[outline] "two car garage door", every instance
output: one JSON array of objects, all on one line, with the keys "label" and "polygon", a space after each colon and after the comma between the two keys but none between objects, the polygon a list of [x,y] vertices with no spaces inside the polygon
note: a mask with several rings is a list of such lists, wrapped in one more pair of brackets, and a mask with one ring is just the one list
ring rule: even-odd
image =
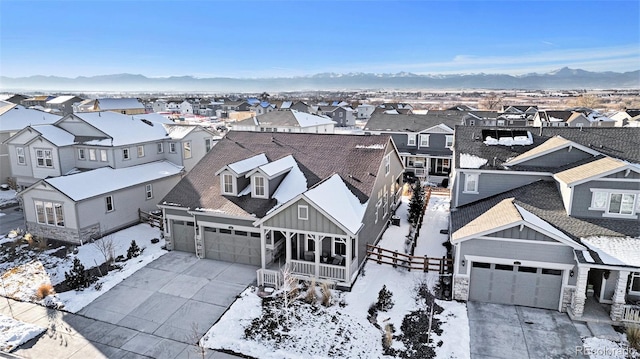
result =
[{"label": "two car garage door", "polygon": [[[252,265],[261,265],[260,244],[260,238],[259,233],[255,233],[235,230],[204,227],[204,250],[205,258]],[[172,220],[172,237],[175,250],[195,253],[195,228],[193,222],[189,222]]]},{"label": "two car garage door", "polygon": [[563,277],[561,270],[553,269],[507,265],[491,263],[473,262],[471,270],[469,300],[494,303],[519,305],[557,310],[559,305]]}]

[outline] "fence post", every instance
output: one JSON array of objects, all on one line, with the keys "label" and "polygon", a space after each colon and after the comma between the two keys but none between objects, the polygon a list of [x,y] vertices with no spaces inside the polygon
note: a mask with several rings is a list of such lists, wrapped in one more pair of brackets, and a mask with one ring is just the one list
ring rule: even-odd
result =
[{"label": "fence post", "polygon": [[395,252],[394,250],[393,257],[393,267],[396,268],[397,266],[397,252],[398,254],[397,249]]},{"label": "fence post", "polygon": [[429,270],[429,260],[426,254],[424,257],[424,261],[423,270],[424,272],[428,272]]},{"label": "fence post", "polygon": [[440,261],[440,269],[439,274],[442,275],[444,274],[444,268],[446,259],[444,255]]},{"label": "fence post", "polygon": [[383,263],[381,261],[382,256],[381,258],[382,248],[380,247],[378,247],[378,252],[377,263],[379,264]]}]

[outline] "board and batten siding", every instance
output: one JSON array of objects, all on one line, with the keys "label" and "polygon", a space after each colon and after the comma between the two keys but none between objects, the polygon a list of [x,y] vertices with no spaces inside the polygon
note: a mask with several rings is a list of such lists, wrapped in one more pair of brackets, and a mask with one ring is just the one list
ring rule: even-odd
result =
[{"label": "board and batten siding", "polygon": [[[612,181],[600,181],[596,180],[574,186],[573,189],[573,201],[571,209],[571,215],[576,217],[601,218],[604,212],[603,210],[589,210],[592,199],[592,188],[611,190],[615,190],[636,191],[636,193],[640,193],[640,179],[636,181],[626,181],[622,182]],[[640,224],[640,216],[637,218],[629,220],[634,220]],[[624,174],[624,170],[620,172]],[[631,172],[628,176],[631,177]]]},{"label": "board and batten siding", "polygon": [[[346,235],[345,231],[343,230],[330,219],[328,218],[306,201],[304,199],[300,199],[292,203],[280,212],[275,215],[264,222],[263,226],[267,227],[284,228],[293,230],[306,231],[320,233],[326,233],[340,235]],[[304,205],[308,207],[308,220],[302,220],[298,219],[298,205]]]},{"label": "board and batten siding", "polygon": [[522,230],[519,225],[486,235],[486,236],[491,237],[519,239],[538,241],[557,242],[556,240],[537,231],[526,226],[522,227]]},{"label": "board and batten siding", "polygon": [[[461,206],[473,202],[529,184],[539,180],[552,180],[550,176],[535,174],[529,174],[525,172],[519,173],[510,172],[498,173],[483,172],[475,170],[456,169],[456,178],[457,184],[455,188],[457,193],[456,198],[456,206]],[[464,193],[465,179],[465,173],[479,173],[478,186],[478,193]]]}]

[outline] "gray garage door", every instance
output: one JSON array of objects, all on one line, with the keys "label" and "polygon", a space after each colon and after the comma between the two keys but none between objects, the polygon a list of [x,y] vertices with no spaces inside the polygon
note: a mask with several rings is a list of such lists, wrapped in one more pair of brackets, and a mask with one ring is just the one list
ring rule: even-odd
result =
[{"label": "gray garage door", "polygon": [[193,222],[189,222],[172,220],[171,227],[172,234],[172,238],[174,242],[174,250],[183,251],[188,252],[195,253],[195,228]]},{"label": "gray garage door", "polygon": [[261,265],[260,244],[260,240],[259,233],[253,233],[242,231],[238,231],[204,227],[204,234],[205,258],[214,259],[230,262],[254,265]]},{"label": "gray garage door", "polygon": [[474,262],[471,269],[471,274],[469,300],[485,302],[519,305],[558,310],[562,283],[562,271],[553,269]]}]

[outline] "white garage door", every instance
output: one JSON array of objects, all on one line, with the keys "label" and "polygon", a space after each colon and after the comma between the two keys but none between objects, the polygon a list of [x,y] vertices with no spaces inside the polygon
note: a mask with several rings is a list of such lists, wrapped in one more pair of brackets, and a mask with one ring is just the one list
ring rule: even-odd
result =
[{"label": "white garage door", "polygon": [[557,310],[561,294],[562,280],[562,270],[552,269],[477,262],[473,262],[471,270],[470,288],[469,299],[477,301],[504,304],[510,304]]}]

